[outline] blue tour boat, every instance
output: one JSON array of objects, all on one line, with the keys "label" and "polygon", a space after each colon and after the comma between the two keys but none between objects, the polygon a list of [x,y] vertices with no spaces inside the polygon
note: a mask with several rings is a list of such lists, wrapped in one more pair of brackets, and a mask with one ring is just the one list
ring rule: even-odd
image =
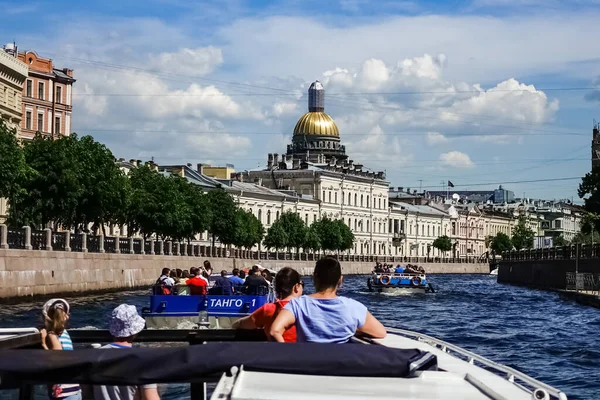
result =
[{"label": "blue tour boat", "polygon": [[195,325],[200,328],[223,329],[230,328],[232,323],[236,320],[250,314],[265,304],[275,300],[272,290],[266,289],[258,293],[248,294],[220,295],[151,295],[150,300],[150,307],[142,309],[142,314],[145,319],[147,328],[169,329],[188,328]]},{"label": "blue tour boat", "polygon": [[426,273],[387,273],[383,272],[381,273],[374,273],[367,279],[367,286],[370,292],[390,292],[401,291],[426,292],[434,292],[432,285],[427,280]]}]

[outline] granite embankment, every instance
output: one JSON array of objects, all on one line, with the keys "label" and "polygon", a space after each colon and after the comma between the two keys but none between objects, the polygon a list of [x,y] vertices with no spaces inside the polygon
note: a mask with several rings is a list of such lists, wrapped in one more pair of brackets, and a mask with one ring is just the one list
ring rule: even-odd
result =
[{"label": "granite embankment", "polygon": [[[201,265],[204,259],[196,257],[157,255],[94,253],[55,251],[0,249],[0,299],[12,299],[25,296],[45,296],[59,294],[85,293],[146,287],[154,283],[162,267],[186,269]],[[419,263],[430,273],[489,273],[488,263]],[[310,275],[314,266],[314,261],[262,260],[259,262],[265,267],[273,269],[289,266],[301,271],[305,275]],[[209,258],[215,271],[230,270],[234,267],[243,268],[251,267],[257,260],[226,258]],[[344,274],[369,274],[374,266],[372,262],[348,262],[342,262]]]}]

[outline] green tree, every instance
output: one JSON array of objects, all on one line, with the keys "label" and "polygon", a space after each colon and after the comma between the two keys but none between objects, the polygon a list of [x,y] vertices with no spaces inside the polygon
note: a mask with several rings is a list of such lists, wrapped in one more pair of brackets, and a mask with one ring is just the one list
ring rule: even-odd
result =
[{"label": "green tree", "polygon": [[321,245],[319,233],[316,226],[314,222],[306,231],[305,241],[302,246],[304,250],[316,251],[321,249]]},{"label": "green tree", "polygon": [[8,198],[9,206],[16,201],[17,196],[23,193],[23,185],[28,176],[28,169],[23,150],[19,144],[16,135],[16,130],[7,128],[4,120],[0,119],[0,161],[0,197]]},{"label": "green tree", "polygon": [[512,235],[512,243],[516,250],[529,249],[533,247],[535,233],[527,226],[527,222],[526,217],[522,216],[519,219],[517,224],[513,230]]},{"label": "green tree", "polygon": [[274,223],[267,231],[266,235],[263,242],[267,249],[275,249],[277,252],[280,249],[285,248],[289,240],[287,236],[287,232],[283,228],[281,224]]},{"label": "green tree", "polygon": [[85,136],[80,139],[75,138],[76,152],[75,156],[80,188],[77,198],[74,216],[69,225],[79,225],[86,226],[91,222],[95,228],[101,227],[105,235],[104,224],[115,224],[122,223],[124,219],[124,212],[127,206],[129,185],[126,176],[115,163],[114,155],[106,146],[96,141],[90,136]]},{"label": "green tree", "polygon": [[79,200],[84,190],[81,180],[77,155],[79,148],[76,135],[62,137],[56,141],[38,134],[33,140],[25,144],[23,151],[31,173],[23,186],[23,194],[16,198],[11,208],[10,217],[11,222],[21,225],[43,226],[52,221],[63,225],[72,226],[76,219],[76,212]]},{"label": "green tree", "polygon": [[233,244],[236,237],[236,213],[237,207],[233,199],[224,189],[219,188],[208,191],[207,196],[208,207],[210,211],[210,222],[208,231],[212,234],[212,244],[213,248],[217,237],[221,243],[228,244]]},{"label": "green tree", "polygon": [[566,240],[562,234],[557,235],[559,236],[553,237],[553,246],[560,247],[562,247],[568,245],[567,241]]},{"label": "green tree", "polygon": [[350,249],[354,246],[354,242],[355,238],[353,233],[349,227],[340,219],[334,221],[338,228],[340,236],[339,244],[337,250],[341,251],[345,251]]},{"label": "green tree", "polygon": [[433,243],[432,242],[433,247],[444,253],[451,250],[452,248],[452,244],[450,239],[446,234],[435,239]]},{"label": "green tree", "polygon": [[[584,206],[588,213],[600,215],[600,168],[597,167],[583,177],[578,189],[578,194],[580,198],[584,199]],[[594,225],[594,231],[600,231],[600,218],[595,218],[588,221]]]},{"label": "green tree", "polygon": [[304,222],[297,213],[289,211],[283,213],[278,220],[273,223],[273,225],[281,225],[281,227],[286,233],[287,240],[285,245],[288,249],[295,248],[297,253],[300,247],[302,247],[305,241],[307,228]]},{"label": "green tree", "polygon": [[342,233],[339,224],[335,223],[333,220],[325,216],[319,220],[312,223],[315,225],[315,229],[318,233],[321,246],[322,250],[335,251],[339,250],[342,246],[341,244],[342,240]]},{"label": "green tree", "polygon": [[490,243],[490,248],[494,256],[497,254],[501,254],[504,252],[512,250],[513,244],[509,236],[502,232],[498,232],[492,239]]}]

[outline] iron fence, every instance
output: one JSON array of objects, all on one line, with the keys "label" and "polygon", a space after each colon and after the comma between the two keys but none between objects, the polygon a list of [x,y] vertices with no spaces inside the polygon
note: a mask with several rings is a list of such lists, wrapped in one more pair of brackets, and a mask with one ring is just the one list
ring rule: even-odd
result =
[{"label": "iron fence", "polygon": [[133,244],[134,254],[141,254],[142,252],[142,240],[138,238],[134,238],[133,240]]},{"label": "iron fence", "polygon": [[104,240],[104,249],[106,253],[115,253],[116,251],[115,237],[105,237]]},{"label": "iron fence", "polygon": [[130,252],[130,247],[129,238],[118,238],[119,242],[119,248],[121,253],[126,253],[126,254]]},{"label": "iron fence", "polygon": [[7,233],[7,241],[9,248],[14,249],[25,249],[25,229],[21,228],[8,228]]},{"label": "iron fence", "polygon": [[52,247],[54,251],[65,251],[66,249],[66,232],[53,232],[51,241]]},{"label": "iron fence", "polygon": [[592,292],[592,294],[596,294],[600,295],[600,274],[596,273],[584,273],[566,272],[566,290]]},{"label": "iron fence", "polygon": [[33,250],[45,250],[46,248],[46,232],[44,231],[36,230],[32,230],[31,233],[31,245]]},{"label": "iron fence", "polygon": [[[152,249],[151,240],[145,240],[144,245],[144,250],[145,254],[150,254]],[[156,241],[155,244],[156,246]]]},{"label": "iron fence", "polygon": [[88,252],[99,253],[100,251],[100,237],[98,236],[88,235],[87,238],[87,248]]},{"label": "iron fence", "polygon": [[83,248],[83,234],[71,234],[70,241],[71,252],[72,251],[77,252],[81,252]]}]

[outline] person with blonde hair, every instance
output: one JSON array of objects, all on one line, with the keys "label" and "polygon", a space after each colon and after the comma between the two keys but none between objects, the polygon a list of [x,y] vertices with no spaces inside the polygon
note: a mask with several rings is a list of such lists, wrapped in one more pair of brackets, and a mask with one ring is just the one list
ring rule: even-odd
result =
[{"label": "person with blonde hair", "polygon": [[[40,330],[41,335],[42,347],[47,350],[73,350],[72,342],[66,328],[69,317],[70,307],[67,301],[63,299],[51,299],[44,304],[42,311],[44,322],[44,328]],[[81,387],[77,384],[54,384],[49,387],[49,399],[72,400],[82,400]]]}]

